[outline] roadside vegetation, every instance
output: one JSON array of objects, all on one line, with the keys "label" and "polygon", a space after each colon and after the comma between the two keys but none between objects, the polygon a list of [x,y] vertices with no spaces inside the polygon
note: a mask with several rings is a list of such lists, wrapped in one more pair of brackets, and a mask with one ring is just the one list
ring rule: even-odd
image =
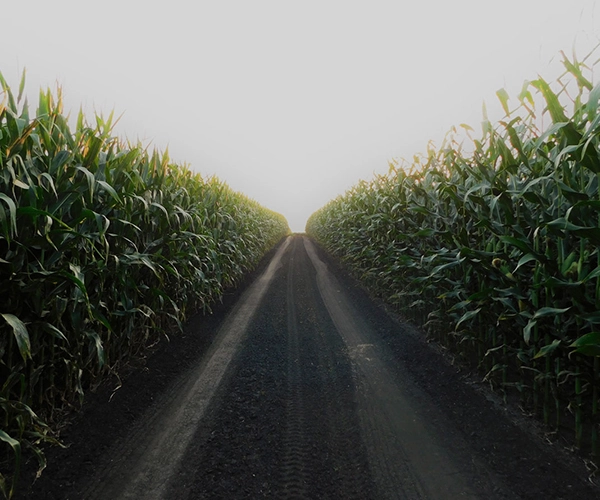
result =
[{"label": "roadside vegetation", "polygon": [[563,56],[565,73],[553,84],[541,78],[526,83],[515,101],[502,89],[497,94],[507,116],[495,125],[484,116],[482,137],[478,138],[469,126],[451,130],[439,149],[430,144],[426,154],[415,157],[413,162],[392,162],[388,173],[360,183],[313,214],[307,223],[306,231],[336,257],[341,258],[370,289],[468,362],[482,369],[485,380],[508,396],[517,395],[522,406],[541,417],[550,430],[565,436],[584,453],[598,458],[600,364],[600,86],[592,84],[593,53],[581,61]]},{"label": "roadside vegetation", "polygon": [[16,98],[0,74],[0,491],[8,498],[14,495],[21,465],[26,457],[37,457],[40,473],[46,463],[41,447],[44,442],[58,444],[56,426],[64,412],[80,406],[87,388],[110,376],[118,376],[121,365],[167,335],[175,334],[189,315],[198,311],[207,312],[228,287],[233,287],[289,230],[286,219],[233,190],[216,178],[205,179],[185,166],[172,163],[166,153],[147,150],[143,145],[126,143],[112,135],[113,117],[96,116],[91,124],[80,111],[74,131],[63,112],[61,92],[40,91],[36,115],[30,117],[28,102],[23,97],[24,75]]}]

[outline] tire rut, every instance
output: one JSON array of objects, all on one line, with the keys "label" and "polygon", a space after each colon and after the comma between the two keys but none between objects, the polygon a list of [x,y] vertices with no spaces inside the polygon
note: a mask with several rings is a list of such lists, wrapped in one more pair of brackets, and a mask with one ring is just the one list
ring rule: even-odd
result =
[{"label": "tire rut", "polygon": [[302,377],[296,307],[296,302],[294,290],[294,266],[296,249],[294,245],[289,262],[289,271],[287,281],[286,305],[287,311],[287,382],[286,409],[286,424],[285,435],[283,443],[284,453],[283,461],[281,465],[281,481],[280,490],[281,498],[293,498],[302,499],[307,498],[307,486],[310,480],[310,449],[307,434],[308,430],[306,426]]},{"label": "tire rut", "polygon": [[[362,435],[368,451],[369,460],[377,485],[378,497],[403,500],[433,499],[442,498],[446,495],[453,498],[479,498],[456,467],[452,458],[442,444],[419,419],[420,411],[409,396],[405,382],[396,379],[393,370],[384,362],[385,356],[377,346],[369,342],[372,337],[369,325],[354,312],[337,282],[317,255],[314,246],[305,238],[304,245],[317,273],[318,289],[339,334],[345,343],[357,376],[358,386],[357,394],[360,410]],[[431,474],[432,470],[441,471],[441,474]]]},{"label": "tire rut", "polygon": [[[345,454],[341,455],[333,451],[331,455],[334,478],[338,494],[348,500],[363,500],[369,498],[374,498],[375,485],[366,458],[367,454],[361,439],[356,405],[354,397],[356,381],[343,345],[338,346],[337,357],[331,345],[332,339],[327,338],[327,332],[319,331],[315,337],[321,372],[323,390],[322,397],[327,403],[324,407],[324,420],[327,424],[328,430],[328,442],[331,450],[348,450]],[[348,442],[354,443],[354,452],[349,452],[348,447]]]},{"label": "tire rut", "polygon": [[362,445],[354,395],[353,373],[342,342],[337,334],[315,286],[313,272],[303,248],[301,238],[294,238],[282,260],[282,266],[265,297],[263,306],[249,326],[245,339],[226,382],[220,389],[171,484],[170,490],[174,498],[198,499],[202,498],[351,499],[374,499],[366,453]]},{"label": "tire rut", "polygon": [[125,443],[117,443],[111,453],[119,459],[109,462],[91,482],[85,494],[86,499],[116,498],[122,500],[144,498],[150,500],[172,499],[169,485],[207,410],[241,344],[250,323],[281,264],[281,260],[290,242],[289,237],[278,250],[268,267],[248,290],[221,327],[217,342],[207,353],[206,357],[183,377],[171,386],[171,390],[165,393],[161,402],[147,412],[135,431]]},{"label": "tire rut", "polygon": [[282,472],[281,498],[326,498],[365,499],[373,498],[374,486],[366,457],[366,450],[362,444],[356,404],[353,371],[345,348],[320,297],[301,238],[297,238],[290,251],[286,288],[287,332],[287,384],[286,405],[287,415]]}]

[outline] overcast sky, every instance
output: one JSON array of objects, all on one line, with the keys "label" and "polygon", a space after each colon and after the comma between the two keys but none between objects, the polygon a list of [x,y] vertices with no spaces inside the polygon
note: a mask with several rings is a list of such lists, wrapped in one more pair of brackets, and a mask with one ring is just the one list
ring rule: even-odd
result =
[{"label": "overcast sky", "polygon": [[303,231],[306,219],[314,211],[362,179],[387,171],[389,159],[409,158],[425,149],[430,139],[438,144],[451,126],[466,123],[479,130],[482,103],[486,101],[492,121],[503,118],[494,93],[503,87],[515,98],[524,80],[533,79],[539,74],[551,80],[560,73],[560,49],[570,54],[575,46],[580,59],[600,41],[600,11],[593,0],[491,0],[352,1],[176,0],[0,0],[0,70],[16,92],[23,67],[27,69],[27,94],[34,108],[40,87],[63,88],[66,108],[75,117],[80,105],[92,116],[93,111],[124,114],[114,132],[121,137],[150,143],[163,151],[168,146],[171,158],[207,176],[215,174],[237,191],[286,216],[293,231]]}]

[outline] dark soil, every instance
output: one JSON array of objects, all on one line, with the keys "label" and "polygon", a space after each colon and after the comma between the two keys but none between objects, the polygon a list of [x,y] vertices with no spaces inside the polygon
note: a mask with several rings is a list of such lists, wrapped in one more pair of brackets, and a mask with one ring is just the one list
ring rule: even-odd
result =
[{"label": "dark soil", "polygon": [[[297,236],[284,255],[283,265],[265,296],[260,314],[252,321],[242,345],[170,483],[170,498],[248,498],[382,498],[363,443],[357,405],[357,376],[319,294],[312,266]],[[421,333],[389,313],[363,290],[337,263],[319,249],[319,255],[337,277],[357,312],[368,322],[394,376],[406,381],[423,412],[419,417],[439,435],[447,435],[445,446],[454,450],[459,468],[472,469],[472,463],[484,463],[481,481],[494,485],[497,494],[485,498],[560,499],[600,499],[600,489],[592,484],[582,459],[565,451],[559,443],[548,444],[538,426],[513,408],[506,408],[473,375],[450,362],[451,358],[440,348],[427,342]],[[25,468],[18,499],[79,499],[86,486],[98,473],[98,465],[128,435],[161,393],[189,370],[211,346],[225,317],[245,290],[267,265],[274,250],[237,290],[228,293],[210,316],[195,316],[187,323],[184,333],[156,346],[122,381],[122,387],[113,394],[114,383],[107,383],[88,395],[82,410],[63,431],[61,437],[68,449],[47,449],[48,467],[33,485],[34,463]]]},{"label": "dark soil", "polygon": [[20,481],[18,499],[78,499],[77,493],[81,483],[94,474],[99,458],[127,435],[134,422],[141,417],[153,405],[156,395],[161,393],[198,361],[202,354],[208,350],[226,316],[243,293],[265,268],[278,248],[273,248],[261,261],[255,270],[247,274],[237,287],[225,292],[222,301],[212,306],[212,314],[196,314],[185,324],[183,333],[173,333],[148,351],[145,357],[134,360],[122,370],[121,380],[110,380],[86,395],[83,407],[77,414],[70,415],[60,435],[60,440],[67,448],[47,448],[45,452],[48,464],[41,477],[34,481],[37,462],[32,459],[24,468]]},{"label": "dark soil", "polygon": [[245,345],[238,357],[236,370],[222,387],[220,403],[212,406],[197,434],[194,445],[190,447],[170,491],[177,491],[180,483],[191,483],[187,499],[210,498],[335,498],[358,499],[375,498],[361,439],[353,393],[353,375],[339,336],[324,338],[333,327],[325,310],[316,304],[318,295],[314,282],[298,270],[306,266],[299,251],[294,247],[291,252],[295,262],[285,267],[263,300],[274,311],[286,311],[293,273],[293,299],[302,306],[303,316],[297,320],[297,330],[288,331],[289,319],[285,314],[270,314],[257,317],[250,329]]},{"label": "dark soil", "polygon": [[358,284],[341,264],[322,251],[321,256],[325,259],[362,313],[376,328],[382,341],[389,349],[390,354],[402,371],[406,371],[419,389],[428,394],[437,407],[455,426],[471,449],[489,463],[490,467],[512,491],[514,498],[529,499],[600,499],[600,478],[593,463],[569,447],[567,440],[548,439],[541,423],[525,413],[516,405],[508,405],[482,381],[482,377],[460,362],[447,350],[433,341],[427,341],[424,333],[413,326]]}]

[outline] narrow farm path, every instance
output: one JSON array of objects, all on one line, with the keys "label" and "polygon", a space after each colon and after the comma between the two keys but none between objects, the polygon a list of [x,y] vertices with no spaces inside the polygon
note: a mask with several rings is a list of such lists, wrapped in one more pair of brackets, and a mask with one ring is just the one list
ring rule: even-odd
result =
[{"label": "narrow farm path", "polygon": [[51,499],[287,499],[600,499],[600,490],[588,481],[584,466],[542,440],[534,428],[515,420],[414,331],[384,311],[308,238],[295,234],[268,256],[256,275],[210,317],[191,320],[184,335],[157,351],[112,396],[108,388],[100,388],[63,436],[70,448],[49,451],[50,466],[32,488],[23,488],[22,498]]}]

